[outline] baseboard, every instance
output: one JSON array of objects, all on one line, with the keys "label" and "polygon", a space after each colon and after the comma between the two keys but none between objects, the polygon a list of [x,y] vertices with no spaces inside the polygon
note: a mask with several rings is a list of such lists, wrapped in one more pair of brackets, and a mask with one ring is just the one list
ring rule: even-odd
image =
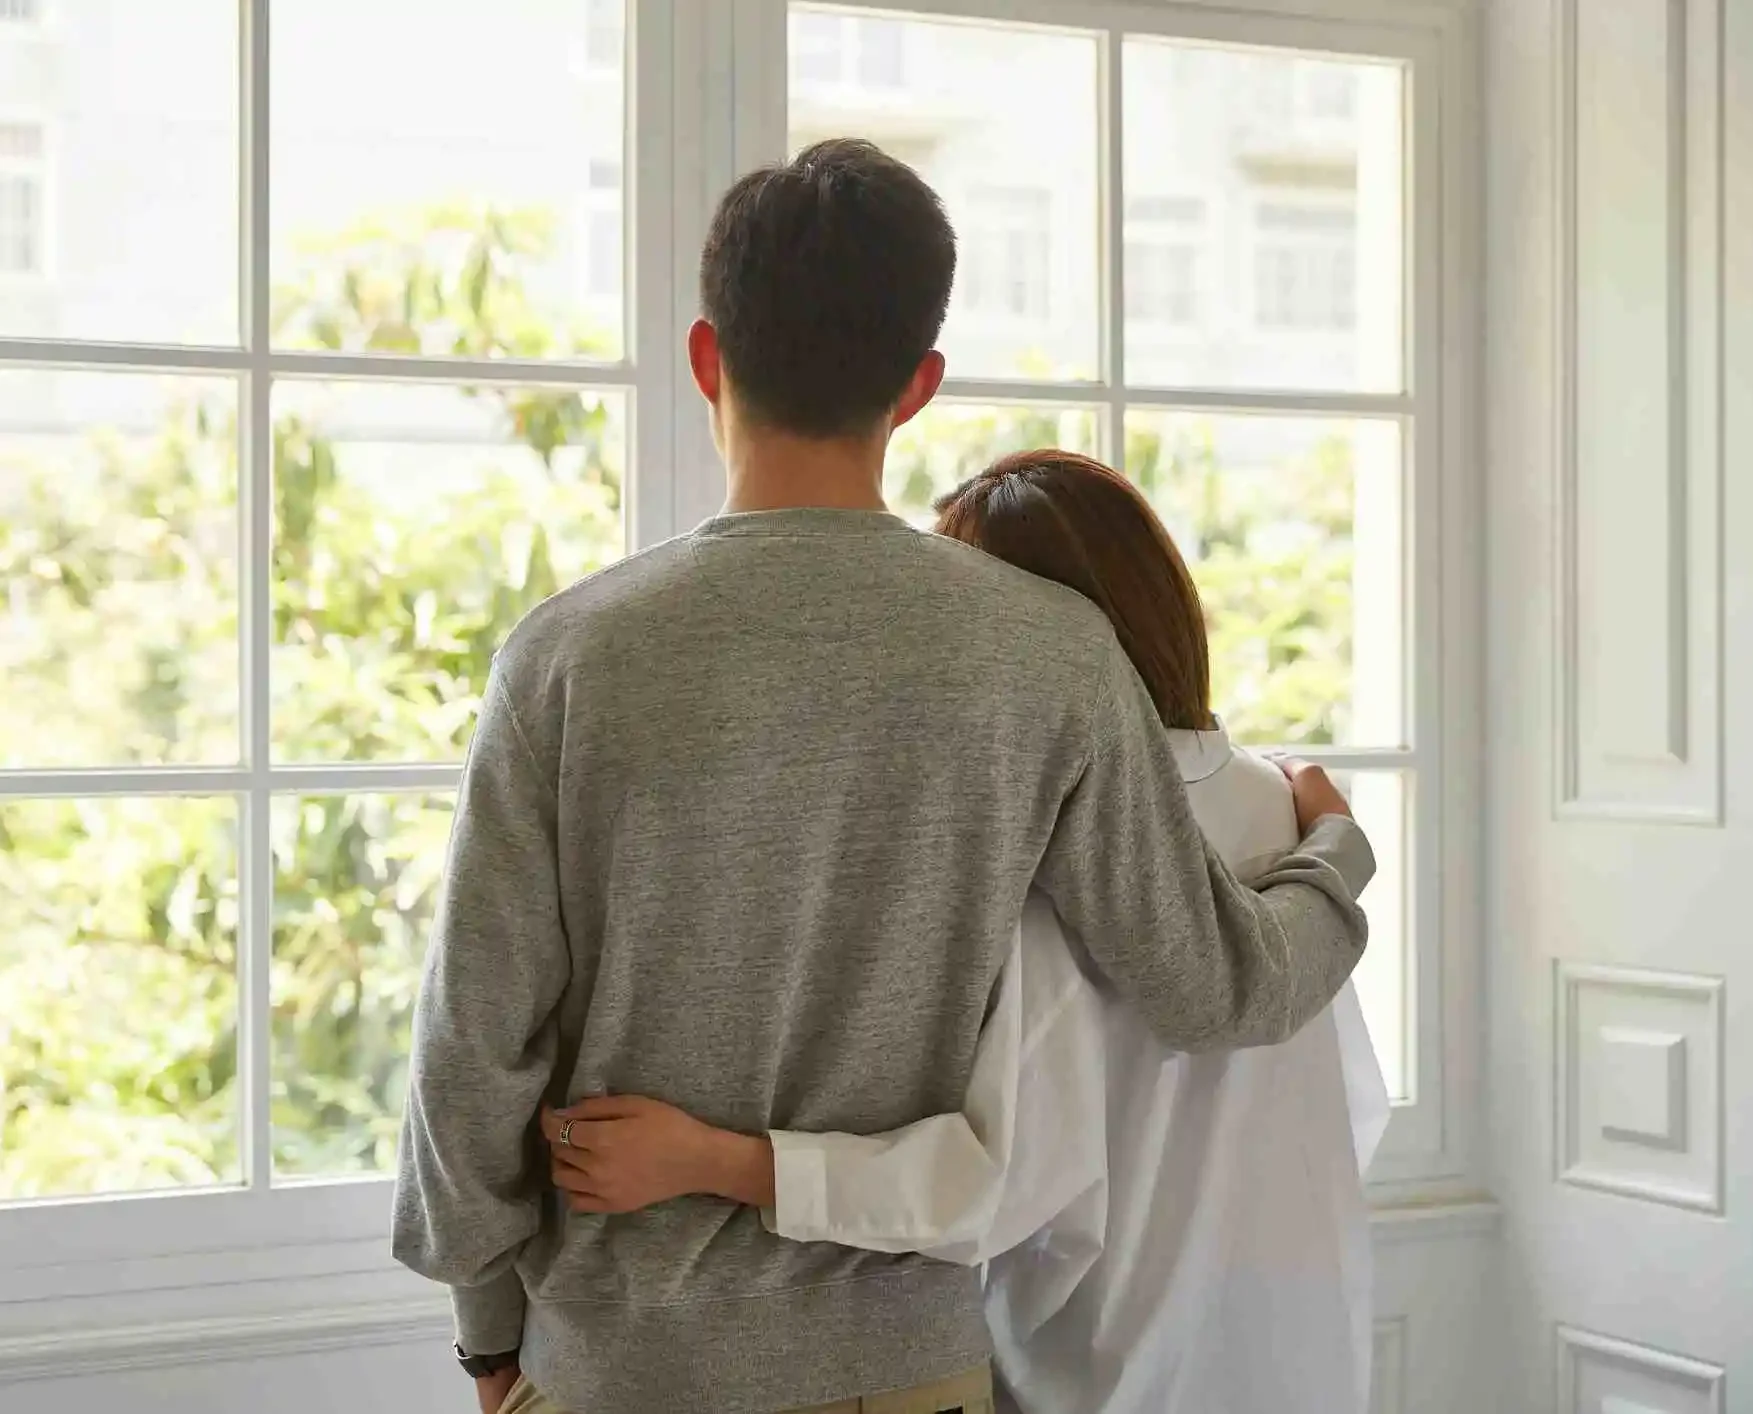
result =
[{"label": "baseboard", "polygon": [[370,1345],[444,1342],[451,1337],[451,1313],[447,1298],[424,1296],[356,1305],[244,1316],[221,1316],[142,1325],[56,1331],[0,1339],[0,1385],[38,1379],[86,1376],[161,1367],[256,1360]]}]

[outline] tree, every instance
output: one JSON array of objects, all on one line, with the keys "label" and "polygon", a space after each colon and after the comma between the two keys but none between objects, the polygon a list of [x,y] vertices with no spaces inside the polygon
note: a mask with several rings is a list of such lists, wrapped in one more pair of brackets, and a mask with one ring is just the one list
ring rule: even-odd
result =
[{"label": "tree", "polygon": [[1279,745],[1327,744],[1345,739],[1352,688],[1353,473],[1350,443],[1331,433],[1261,469],[1226,464],[1220,449],[1220,430],[1208,419],[1145,416],[1128,419],[1125,465],[1176,540],[1196,579],[1206,612],[1214,705],[1239,741]]},{"label": "tree", "polygon": [[[239,1176],[235,943],[239,916],[237,807],[226,798],[7,802],[0,815],[0,1197],[223,1181]],[[280,760],[438,760],[456,756],[470,726],[494,647],[533,604],[621,553],[621,468],[609,403],[572,390],[486,386],[456,389],[457,417],[499,442],[450,490],[382,484],[308,397],[291,396],[275,415],[273,739]],[[16,766],[221,762],[237,758],[236,416],[228,388],[183,385],[154,438],[95,437],[84,452],[5,468],[0,564],[13,606],[0,646],[11,697],[5,759]],[[272,1113],[276,1167],[291,1175],[382,1168],[392,1153],[419,961],[448,829],[448,803],[417,795],[374,794],[277,799],[273,809]],[[289,341],[326,347],[534,357],[589,353],[589,330],[558,333],[538,318],[527,295],[529,270],[546,251],[546,223],[531,214],[438,212],[420,222],[374,223],[324,245],[312,269],[280,293],[275,325]]]}]

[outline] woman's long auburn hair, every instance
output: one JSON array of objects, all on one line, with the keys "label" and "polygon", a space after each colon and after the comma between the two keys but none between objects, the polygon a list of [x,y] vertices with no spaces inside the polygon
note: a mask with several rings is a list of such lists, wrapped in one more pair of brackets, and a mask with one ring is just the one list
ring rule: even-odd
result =
[{"label": "woman's long auburn hair", "polygon": [[965,542],[1025,570],[1080,592],[1104,612],[1149,692],[1166,727],[1204,730],[1214,727],[1210,706],[1209,656],[1204,613],[1194,581],[1173,540],[1142,494],[1118,472],[1085,455],[1050,449],[1016,453],[998,461],[935,503],[938,533]]}]

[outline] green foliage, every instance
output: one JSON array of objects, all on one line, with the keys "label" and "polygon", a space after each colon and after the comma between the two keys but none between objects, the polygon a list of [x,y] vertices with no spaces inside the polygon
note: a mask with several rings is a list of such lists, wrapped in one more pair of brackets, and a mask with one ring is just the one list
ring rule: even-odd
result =
[{"label": "green foliage", "polygon": [[1342,435],[1328,434],[1267,467],[1245,469],[1223,464],[1217,431],[1207,419],[1146,415],[1128,418],[1125,466],[1170,530],[1197,580],[1206,613],[1214,704],[1237,740],[1262,744],[1303,745],[1341,742],[1349,723],[1352,686],[1353,479],[1351,445]]},{"label": "green foliage", "polygon": [[[274,424],[272,737],[277,760],[450,760],[459,756],[495,646],[534,603],[621,553],[622,440],[612,404],[571,390],[487,385],[441,391],[290,386],[277,393]],[[238,805],[222,798],[12,802],[0,814],[0,1198],[230,1181],[240,1176],[237,1033]],[[239,756],[236,414],[230,387],[174,384],[157,432],[31,447],[0,464],[0,567],[13,611],[0,625],[0,660],[10,690],[0,712],[0,760],[17,767],[236,762]],[[277,799],[272,811],[271,1109],[276,1170],[296,1176],[383,1168],[393,1150],[414,992],[448,825],[448,802],[419,796],[355,795]],[[363,228],[329,244],[278,300],[277,325],[292,341],[321,347],[535,357],[595,354],[588,330],[558,335],[527,298],[530,268],[546,251],[545,223],[529,215],[439,213],[426,223]],[[458,437],[449,445],[389,447],[349,429],[348,417],[413,426],[433,411]]]},{"label": "green foliage", "polygon": [[1087,453],[1094,451],[1095,424],[1088,411],[1077,409],[1055,414],[1021,407],[964,405],[933,403],[893,437],[885,473],[884,495],[890,507],[919,526],[933,523],[932,503],[999,457],[1017,451],[1056,446]]},{"label": "green foliage", "polygon": [[[273,425],[271,740],[277,761],[456,760],[496,645],[532,604],[622,552],[622,439],[614,403],[554,388],[458,387],[448,391],[291,385],[277,389]],[[234,1181],[242,1175],[237,1013],[240,803],[220,798],[15,801],[0,806],[0,1198]],[[237,420],[233,388],[183,379],[161,403],[155,430],[33,446],[0,464],[0,564],[10,611],[0,622],[0,764],[23,767],[236,762],[240,754]],[[383,793],[276,798],[267,821],[273,861],[270,1059],[272,1141],[277,1172],[291,1177],[383,1169],[393,1151],[420,958],[444,855],[448,800]],[[1127,463],[1194,558],[1210,612],[1219,705],[1246,737],[1328,741],[1342,728],[1349,675],[1350,469],[1341,443],[1263,476],[1222,467],[1209,425],[1141,419],[1128,426]],[[542,359],[607,351],[602,335],[558,325],[531,294],[550,228],[540,214],[449,210],[369,224],[308,248],[306,268],[278,293],[274,324],[284,342],[314,348]],[[1088,412],[935,406],[895,439],[887,477],[892,505],[925,522],[933,500],[1002,452],[1047,444],[1093,449],[1096,423]],[[411,447],[357,428],[362,407],[374,425],[423,426],[430,414],[459,436]]]}]

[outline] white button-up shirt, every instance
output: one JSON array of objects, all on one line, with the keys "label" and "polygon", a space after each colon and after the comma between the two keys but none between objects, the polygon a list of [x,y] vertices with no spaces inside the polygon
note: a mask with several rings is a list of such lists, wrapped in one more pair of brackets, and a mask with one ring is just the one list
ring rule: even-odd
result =
[{"label": "white button-up shirt", "polygon": [[[1389,1100],[1352,985],[1288,1044],[1198,1057],[1166,1051],[1128,1007],[1096,984],[1045,896],[1031,893],[980,1044],[964,1110],[875,1136],[775,1132],[776,1204],[767,1223],[782,1236],[987,1265],[987,1309],[1004,1396],[1023,1414],[1362,1414],[1368,1404],[1371,1328],[1369,1229],[1361,1176],[1387,1123]],[[1236,749],[1222,731],[1171,733],[1194,813],[1212,846],[1244,880],[1299,839],[1289,785],[1278,768]]]}]

